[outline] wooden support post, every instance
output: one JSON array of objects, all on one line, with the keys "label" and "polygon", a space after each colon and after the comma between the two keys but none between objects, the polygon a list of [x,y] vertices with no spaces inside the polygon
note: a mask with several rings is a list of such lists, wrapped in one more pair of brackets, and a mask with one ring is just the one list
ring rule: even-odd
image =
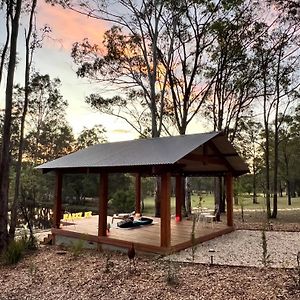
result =
[{"label": "wooden support post", "polygon": [[139,173],[137,173],[135,179],[135,213],[141,215],[141,177]]},{"label": "wooden support post", "polygon": [[60,228],[60,223],[62,212],[62,178],[63,176],[61,172],[56,170],[55,192],[55,199],[53,217],[53,227],[56,228]]},{"label": "wooden support post", "polygon": [[176,221],[182,221],[182,206],[185,199],[184,200],[185,194],[185,181],[183,176],[181,175],[177,175],[176,178]]},{"label": "wooden support post", "polygon": [[227,225],[229,226],[233,226],[233,177],[231,173],[228,173],[226,176],[226,192],[227,210]]},{"label": "wooden support post", "polygon": [[161,176],[161,222],[160,229],[161,247],[169,248],[171,244],[171,226],[170,221],[171,223],[170,212],[170,173],[163,173]]},{"label": "wooden support post", "polygon": [[107,234],[107,216],[108,196],[108,174],[105,172],[101,172],[100,177],[100,181],[99,202],[99,206],[98,227],[98,236],[106,236]]}]

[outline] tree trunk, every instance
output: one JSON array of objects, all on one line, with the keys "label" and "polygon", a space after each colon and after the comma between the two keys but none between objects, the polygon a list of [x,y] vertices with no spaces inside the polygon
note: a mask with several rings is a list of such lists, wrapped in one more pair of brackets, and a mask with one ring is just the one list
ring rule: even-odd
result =
[{"label": "tree trunk", "polygon": [[220,194],[220,204],[219,209],[220,213],[225,213],[226,209],[226,197],[225,184],[225,180],[223,180],[223,177],[218,177]]},{"label": "tree trunk", "polygon": [[266,186],[265,193],[266,199],[267,217],[271,219],[271,212],[270,191],[270,149],[269,128],[269,117],[267,105],[267,100],[268,102],[267,95],[267,62],[264,62],[263,78],[264,94],[264,104],[263,102],[264,110],[264,118],[265,140],[265,147],[264,151],[265,163],[265,174]]},{"label": "tree trunk", "polygon": [[258,204],[257,199],[256,184],[256,167],[254,167],[253,170],[253,180],[252,184],[253,188],[253,204]]},{"label": "tree trunk", "polygon": [[161,184],[161,180],[159,176],[156,178],[155,195],[155,217],[160,217],[160,196]]},{"label": "tree trunk", "polygon": [[10,159],[10,136],[11,132],[12,112],[12,102],[13,94],[14,78],[16,62],[17,50],[17,45],[19,26],[19,21],[20,17],[22,0],[17,0],[15,7],[15,14],[12,20],[11,40],[10,47],[9,61],[7,73],[6,91],[6,95],[5,97],[6,101],[4,122],[3,131],[2,141],[1,162],[0,168],[1,172],[0,183],[0,253],[7,248],[8,241],[8,233],[7,229],[8,221],[8,195],[9,181]]},{"label": "tree trunk", "polygon": [[24,137],[25,121],[27,113],[29,98],[29,84],[30,72],[32,57],[32,52],[30,52],[31,46],[31,38],[33,27],[33,22],[34,14],[37,2],[37,0],[33,0],[30,15],[28,30],[26,37],[26,45],[25,68],[25,88],[24,103],[23,112],[21,117],[19,146],[18,153],[18,159],[16,167],[15,187],[13,203],[11,211],[11,218],[10,223],[9,236],[10,240],[13,240],[15,235],[15,231],[17,223],[18,217],[19,196],[20,186],[20,182],[22,163],[24,143]]},{"label": "tree trunk", "polygon": [[[236,188],[234,188],[233,193],[234,201],[234,205],[237,206],[239,205],[239,192],[238,188],[239,184],[239,180],[237,177],[236,182]],[[224,186],[226,186],[226,178],[224,178],[225,184],[224,182]]]},{"label": "tree trunk", "polygon": [[187,176],[185,179],[185,213],[187,216],[191,214],[191,189],[189,181],[189,179]]},{"label": "tree trunk", "polygon": [[10,17],[12,4],[7,3],[6,20],[6,38],[2,51],[1,55],[0,68],[0,85],[2,81],[2,79],[4,66],[9,43],[10,37],[10,24],[9,19]]},{"label": "tree trunk", "polygon": [[[220,177],[215,177],[214,180],[214,185],[215,189],[214,192],[215,208],[216,210],[217,208],[218,212],[222,212],[220,211],[221,201],[221,192]],[[216,216],[217,221],[221,220],[220,219],[220,215]]]},{"label": "tree trunk", "polygon": [[277,68],[276,77],[276,98],[275,113],[274,128],[275,126],[274,135],[274,171],[273,186],[274,184],[273,191],[273,207],[272,218],[276,218],[277,216],[278,191],[278,174],[279,152],[279,126],[280,126],[278,118],[279,113],[280,97],[280,81],[279,76],[281,75],[280,72],[282,50],[282,49],[281,47],[278,56]]},{"label": "tree trunk", "polygon": [[279,191],[280,197],[283,197],[283,190],[282,185],[282,181],[280,181],[279,184]]},{"label": "tree trunk", "polygon": [[284,154],[284,158],[286,173],[286,192],[288,205],[290,205],[292,204],[291,197],[291,185],[289,175],[290,174],[289,169],[289,161],[288,156],[286,150]]},{"label": "tree trunk", "polygon": [[287,200],[289,207],[292,203],[291,198],[291,191],[290,180],[288,179],[286,180],[287,190],[287,198],[288,202]]}]

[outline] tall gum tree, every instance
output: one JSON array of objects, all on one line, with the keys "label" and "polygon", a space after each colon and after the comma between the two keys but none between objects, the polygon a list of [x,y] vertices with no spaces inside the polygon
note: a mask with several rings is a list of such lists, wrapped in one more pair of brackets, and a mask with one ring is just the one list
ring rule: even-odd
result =
[{"label": "tall gum tree", "polygon": [[[38,41],[36,39],[37,34],[35,28],[35,13],[37,2],[37,0],[32,0],[31,5],[29,11],[29,18],[28,27],[25,31],[25,56],[24,97],[23,111],[22,111],[20,123],[20,132],[19,143],[18,156],[16,168],[15,183],[14,197],[11,209],[11,213],[9,233],[9,238],[13,241],[15,234],[15,230],[17,222],[19,196],[20,186],[21,169],[22,165],[24,143],[24,139],[25,121],[28,107],[29,97],[30,92],[29,87],[30,74],[34,51],[38,45]],[[33,36],[33,32],[35,33]]]},{"label": "tall gum tree", "polygon": [[12,108],[13,90],[17,51],[17,45],[19,29],[19,23],[22,6],[22,0],[17,0],[16,2],[8,1],[8,5],[11,5],[10,15],[11,21],[11,32],[9,52],[9,58],[6,83],[5,102],[5,112],[3,130],[2,139],[1,160],[0,167],[1,171],[0,184],[0,253],[6,249],[8,242],[8,233],[7,229],[8,221],[8,196],[9,180],[10,158],[10,138],[12,118]]},{"label": "tall gum tree", "polygon": [[[300,60],[300,54],[298,45],[299,41],[299,20],[295,21],[286,19],[284,15],[279,15],[274,24],[258,41],[255,45],[257,63],[259,67],[263,92],[261,99],[263,103],[263,118],[265,141],[264,149],[266,170],[265,169],[267,218],[277,218],[278,179],[279,147],[280,142],[279,137],[280,129],[285,116],[293,102],[299,98],[299,90],[300,82],[297,75],[297,72]],[[271,192],[273,192],[273,212],[271,209]],[[274,156],[272,161],[270,154],[273,150]],[[273,178],[271,178],[271,165],[273,170]],[[272,179],[273,191],[271,191],[271,181]],[[271,139],[271,132],[273,136]]]},{"label": "tall gum tree", "polygon": [[[86,13],[95,18],[112,22],[113,26],[105,33],[102,46],[90,44],[87,39],[81,43],[75,43],[72,52],[72,56],[75,62],[79,67],[77,73],[79,76],[88,77],[97,81],[113,83],[110,87],[126,95],[126,105],[134,107],[137,104],[132,102],[138,98],[138,106],[141,105],[146,109],[146,117],[149,121],[150,133],[151,137],[159,137],[162,130],[164,110],[165,106],[166,84],[166,76],[162,71],[162,66],[159,64],[158,55],[159,44],[163,41],[161,37],[164,25],[163,14],[166,18],[166,5],[164,1],[152,0],[147,1],[143,0],[138,3],[131,1],[118,1],[118,5],[119,13],[114,12],[114,5],[108,1],[106,9],[100,6],[100,1],[95,1],[98,3],[97,9],[89,2],[82,7]],[[106,100],[107,104],[112,104],[110,107],[119,105],[119,97],[114,97]],[[93,95],[94,102],[98,95]],[[102,103],[103,99],[98,100]]]},{"label": "tall gum tree", "polygon": [[[209,48],[209,62],[206,68],[207,76],[213,80],[208,97],[204,104],[205,108],[204,114],[206,118],[210,120],[214,131],[223,131],[231,142],[234,142],[236,134],[239,128],[239,120],[248,110],[252,102],[258,95],[258,91],[256,87],[257,73],[257,68],[253,61],[251,53],[251,45],[260,32],[255,23],[257,16],[256,6],[246,1],[239,1],[239,5],[234,5],[237,3],[231,3],[233,9],[229,10],[224,9],[220,11],[218,19],[214,23],[211,30],[216,37],[213,43]],[[222,179],[223,178],[219,177],[215,179],[215,203],[222,213],[225,211],[225,200]]]},{"label": "tall gum tree", "polygon": [[10,22],[12,5],[13,4],[8,1],[7,0],[6,4],[5,6],[5,1],[2,1],[0,5],[0,8],[4,9],[5,7],[6,11],[6,17],[5,22],[6,36],[4,44],[1,50],[0,67],[0,84],[1,84],[3,76],[3,72],[7,53],[10,40]]}]

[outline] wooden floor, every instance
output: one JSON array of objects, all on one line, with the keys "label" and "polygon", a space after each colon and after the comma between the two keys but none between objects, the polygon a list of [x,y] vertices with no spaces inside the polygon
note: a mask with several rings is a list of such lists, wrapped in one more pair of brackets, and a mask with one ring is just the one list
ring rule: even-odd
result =
[{"label": "wooden floor", "polygon": [[[118,247],[128,248],[134,243],[136,249],[140,251],[159,253],[164,254],[181,250],[192,246],[191,236],[192,230],[192,221],[186,220],[177,223],[173,218],[171,221],[171,248],[167,249],[160,247],[160,218],[152,218],[154,224],[127,229],[118,228],[116,224],[119,220],[115,220],[112,224],[112,218],[108,216],[108,222],[112,225],[107,237],[97,237],[98,216],[93,216],[89,218],[84,218],[66,223],[62,222],[62,225],[60,229],[52,229],[53,235],[58,235],[76,238],[81,238],[90,241],[102,244],[106,244]],[[195,230],[195,239],[194,243],[200,243],[230,232],[235,228],[226,226],[224,223],[220,222],[211,224],[200,221],[196,223]]]}]

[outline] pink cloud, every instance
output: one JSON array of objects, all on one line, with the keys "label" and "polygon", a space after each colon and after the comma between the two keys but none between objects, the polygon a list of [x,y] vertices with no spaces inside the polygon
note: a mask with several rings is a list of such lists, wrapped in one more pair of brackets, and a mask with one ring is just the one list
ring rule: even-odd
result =
[{"label": "pink cloud", "polygon": [[93,43],[101,44],[104,32],[109,28],[108,24],[101,20],[93,19],[72,11],[68,9],[64,9],[59,6],[52,6],[45,3],[41,2],[37,10],[38,14],[37,16],[39,25],[41,27],[46,24],[50,26],[52,31],[51,38],[46,42],[46,46],[62,48],[69,51],[71,48],[73,43],[82,41],[84,38],[88,38]]}]

